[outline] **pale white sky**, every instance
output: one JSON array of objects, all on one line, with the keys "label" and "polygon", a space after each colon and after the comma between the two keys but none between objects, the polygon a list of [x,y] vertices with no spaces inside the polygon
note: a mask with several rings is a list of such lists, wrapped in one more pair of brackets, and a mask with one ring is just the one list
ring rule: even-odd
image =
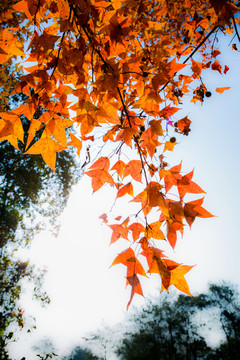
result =
[{"label": "pale white sky", "polygon": [[[167,152],[167,161],[173,165],[183,160],[183,170],[188,172],[195,168],[194,180],[206,191],[204,207],[218,217],[207,219],[197,219],[190,230],[186,229],[183,239],[179,241],[173,254],[176,260],[185,264],[196,265],[186,276],[193,295],[206,290],[208,282],[215,282],[223,279],[231,281],[240,285],[239,273],[240,255],[240,240],[238,227],[240,208],[240,191],[239,187],[240,171],[240,115],[239,98],[240,90],[239,53],[228,50],[217,58],[224,61],[231,68],[226,76],[216,73],[203,80],[207,85],[213,96],[204,101],[204,106],[191,104],[175,115],[177,119],[187,115],[192,121],[191,132],[188,137],[183,137],[173,153]],[[111,230],[102,224],[98,218],[101,214],[110,210],[113,204],[112,188],[106,186],[92,196],[91,179],[85,175],[73,191],[62,219],[62,227],[58,239],[51,238],[47,233],[42,234],[33,241],[31,253],[31,260],[41,266],[49,268],[46,277],[46,288],[52,301],[49,307],[43,311],[38,305],[30,302],[27,294],[24,299],[25,309],[37,317],[37,329],[33,338],[42,337],[51,337],[58,347],[62,349],[78,343],[84,333],[95,329],[103,322],[111,325],[124,319],[126,315],[126,307],[131,289],[125,289],[125,268],[121,265],[108,269],[117,253],[123,250],[124,240],[109,247]],[[150,279],[143,282],[144,295],[156,294],[159,287],[158,277],[154,275]],[[29,336],[11,348],[16,357],[26,356],[26,349],[31,346]],[[230,90],[226,91],[221,95],[216,93],[215,89],[222,86],[231,86]],[[144,299],[136,294],[133,303],[140,306],[144,303]],[[128,200],[119,200],[119,208],[129,207]],[[115,207],[112,215],[120,215]]]}]

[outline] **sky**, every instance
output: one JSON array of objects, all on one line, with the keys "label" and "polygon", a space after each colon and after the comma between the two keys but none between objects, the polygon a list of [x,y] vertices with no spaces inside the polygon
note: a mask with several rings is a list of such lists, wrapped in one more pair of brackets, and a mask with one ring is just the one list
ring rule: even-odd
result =
[{"label": "sky", "polygon": [[[27,290],[22,299],[26,312],[35,316],[37,320],[37,328],[30,337],[20,334],[20,342],[11,346],[12,354],[21,358],[38,338],[51,338],[58,349],[63,351],[79,343],[83,335],[105,324],[111,326],[120,321],[124,322],[127,314],[126,307],[130,294],[130,289],[125,287],[125,269],[120,265],[109,268],[116,255],[123,250],[124,241],[109,246],[111,231],[98,218],[102,213],[109,212],[114,216],[119,215],[118,209],[129,207],[128,200],[120,200],[117,206],[113,207],[112,189],[106,185],[92,196],[91,179],[87,176],[83,176],[78,184],[74,187],[67,206],[61,218],[62,224],[58,239],[51,237],[49,233],[42,233],[33,240],[30,252],[23,254],[30,257],[31,261],[48,270],[45,277],[45,287],[51,299],[51,303],[45,310],[31,300]],[[240,210],[240,191],[239,187],[240,171],[240,115],[239,98],[240,90],[239,53],[228,46],[228,40],[223,40],[225,49],[217,59],[230,67],[228,75],[221,75],[217,72],[203,80],[212,94],[211,98],[206,98],[203,105],[190,103],[182,106],[182,110],[176,114],[174,120],[188,115],[192,122],[191,131],[188,137],[182,137],[172,153],[167,153],[167,161],[174,166],[183,160],[183,169],[186,173],[195,168],[193,181],[197,182],[206,192],[203,207],[216,216],[208,219],[197,219],[190,230],[186,228],[183,239],[179,240],[174,252],[169,253],[175,260],[188,265],[196,265],[186,276],[193,296],[207,289],[209,283],[225,280],[240,285],[239,271],[240,257],[239,231],[238,226]],[[151,278],[143,281],[143,289],[145,297],[157,295],[160,285],[159,277],[152,274]],[[145,302],[145,298],[136,295],[129,313],[137,306],[141,307]],[[230,89],[221,94],[216,93],[215,88],[231,85]],[[223,46],[219,44],[219,49],[222,50]]]}]

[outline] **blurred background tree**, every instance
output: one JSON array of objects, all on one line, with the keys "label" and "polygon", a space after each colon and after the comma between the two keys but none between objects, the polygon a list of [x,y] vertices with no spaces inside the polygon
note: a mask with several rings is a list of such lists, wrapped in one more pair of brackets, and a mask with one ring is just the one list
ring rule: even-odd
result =
[{"label": "blurred background tree", "polygon": [[[31,241],[37,233],[45,228],[51,229],[56,236],[59,228],[58,218],[65,207],[73,185],[77,182],[81,173],[79,165],[79,161],[73,151],[58,153],[55,175],[45,163],[40,155],[22,155],[25,149],[22,143],[18,143],[19,151],[6,140],[0,143],[0,263],[0,358],[5,360],[10,359],[7,348],[8,344],[14,340],[14,334],[17,328],[23,328],[26,323],[26,318],[23,310],[19,305],[19,299],[22,292],[22,283],[30,280],[33,284],[33,296],[41,301],[42,305],[47,304],[49,299],[46,293],[42,290],[43,276],[43,271],[37,269],[26,261],[23,261],[16,256],[17,250],[22,247],[30,246]],[[16,85],[14,78],[15,67],[13,62],[9,62],[0,66],[0,112],[5,111],[25,101],[25,94],[9,95]],[[21,15],[13,13],[10,17],[6,16],[6,20],[1,20],[1,26],[14,26],[21,22]],[[2,15],[16,0],[9,0],[1,2],[1,9]],[[21,120],[23,124],[26,142],[27,132],[30,122],[22,115]],[[27,34],[22,31],[17,35],[24,40]],[[28,331],[35,326],[34,321],[30,321]],[[38,132],[41,135],[43,129]],[[41,115],[40,110],[37,116]],[[0,19],[5,19],[3,15]]]},{"label": "blurred background tree", "polygon": [[[139,360],[143,359],[162,360],[201,360],[223,360],[240,359],[239,343],[240,339],[240,295],[238,290],[234,285],[223,282],[220,284],[211,284],[207,293],[203,293],[195,297],[190,297],[183,295],[175,297],[166,294],[165,296],[161,295],[156,301],[151,301],[143,308],[130,317],[128,326],[129,330],[124,333],[121,340],[116,346],[116,353],[119,359],[126,360]],[[213,346],[209,341],[209,334],[214,337],[217,345]],[[222,332],[222,340],[220,337]]]},{"label": "blurred background tree", "polygon": [[101,360],[103,359],[99,357],[94,355],[89,349],[85,349],[79,346],[77,346],[77,347],[73,349],[70,355],[62,357],[61,360]]}]

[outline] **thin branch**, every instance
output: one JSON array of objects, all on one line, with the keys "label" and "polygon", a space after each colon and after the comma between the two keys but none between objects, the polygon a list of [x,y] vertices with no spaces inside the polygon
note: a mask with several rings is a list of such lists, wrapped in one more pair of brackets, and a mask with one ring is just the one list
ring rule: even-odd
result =
[{"label": "thin branch", "polygon": [[36,25],[36,16],[40,6],[40,0],[38,0],[37,8],[34,16],[34,25]]},{"label": "thin branch", "polygon": [[232,17],[233,21],[234,27],[237,37],[240,43],[240,38],[237,28],[236,23],[234,17],[235,16]]},{"label": "thin branch", "polygon": [[141,149],[139,143],[137,139],[134,139],[135,142],[138,148],[138,152],[141,160],[142,168],[144,175],[146,183],[146,185],[148,185],[148,181],[145,167],[144,166],[143,158],[142,156]]},{"label": "thin branch", "polygon": [[64,32],[61,38],[60,44],[58,50],[57,58],[53,69],[52,73],[50,77],[51,80],[52,78],[54,73],[57,67],[60,55],[60,54],[62,47],[61,48],[62,44],[62,43],[64,39],[64,37],[66,32]]},{"label": "thin branch", "polygon": [[187,64],[186,63],[198,50],[205,42],[214,32],[219,26],[218,25],[214,27],[206,37],[205,35],[205,37],[200,43],[194,50],[187,58],[183,63],[183,64]]},{"label": "thin branch", "polygon": [[132,127],[132,126],[129,114],[128,115],[128,111],[124,102],[124,99],[123,98],[120,90],[118,86],[117,89],[117,90],[120,97],[121,101],[122,104],[126,115],[128,120],[129,126],[131,129]]}]

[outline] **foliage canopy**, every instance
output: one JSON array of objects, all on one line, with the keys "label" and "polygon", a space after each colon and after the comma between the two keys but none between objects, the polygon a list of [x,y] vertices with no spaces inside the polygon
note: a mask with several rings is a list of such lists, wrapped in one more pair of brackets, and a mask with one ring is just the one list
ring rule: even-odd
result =
[{"label": "foliage canopy", "polygon": [[[173,0],[116,0],[112,1],[92,0],[23,0],[11,2],[11,6],[4,7],[0,17],[2,27],[0,31],[0,63],[4,66],[15,59],[16,86],[11,94],[25,93],[26,101],[13,110],[0,112],[0,140],[7,140],[17,149],[22,142],[25,154],[41,154],[47,165],[55,171],[56,154],[73,146],[79,155],[84,148],[86,159],[84,166],[93,163],[85,173],[92,179],[92,187],[94,192],[106,184],[116,188],[116,198],[125,197],[140,206],[138,212],[123,219],[119,216],[114,224],[108,225],[112,231],[111,244],[121,239],[126,239],[127,248],[115,258],[112,265],[123,263],[127,270],[126,281],[131,288],[129,306],[135,293],[143,295],[139,276],[146,276],[146,263],[148,273],[156,273],[160,275],[163,290],[168,290],[171,285],[186,293],[191,294],[184,276],[193,267],[171,261],[156,243],[167,240],[171,248],[175,247],[179,234],[183,235],[185,225],[191,226],[197,217],[207,218],[213,216],[202,207],[203,198],[187,202],[185,194],[201,194],[205,191],[193,181],[193,170],[185,175],[182,171],[182,163],[170,167],[165,160],[166,151],[173,151],[178,144],[177,139],[189,135],[191,122],[188,116],[181,117],[177,115],[186,95],[194,102],[204,102],[205,97],[211,96],[203,79],[213,70],[225,76],[229,68],[218,59],[220,51],[216,40],[220,33],[236,33],[238,40],[239,6],[238,1],[212,0],[186,0],[178,2]],[[92,163],[92,150],[97,143],[105,145],[106,153],[102,154]],[[27,140],[25,140],[21,119],[24,115],[30,122]],[[66,136],[66,129],[73,125],[77,132]],[[107,214],[103,214],[100,218],[108,224]],[[220,94],[230,87],[216,89]],[[38,130],[42,131],[41,138],[36,140]],[[168,192],[174,187],[175,193]],[[23,75],[17,77],[19,70]]]}]

